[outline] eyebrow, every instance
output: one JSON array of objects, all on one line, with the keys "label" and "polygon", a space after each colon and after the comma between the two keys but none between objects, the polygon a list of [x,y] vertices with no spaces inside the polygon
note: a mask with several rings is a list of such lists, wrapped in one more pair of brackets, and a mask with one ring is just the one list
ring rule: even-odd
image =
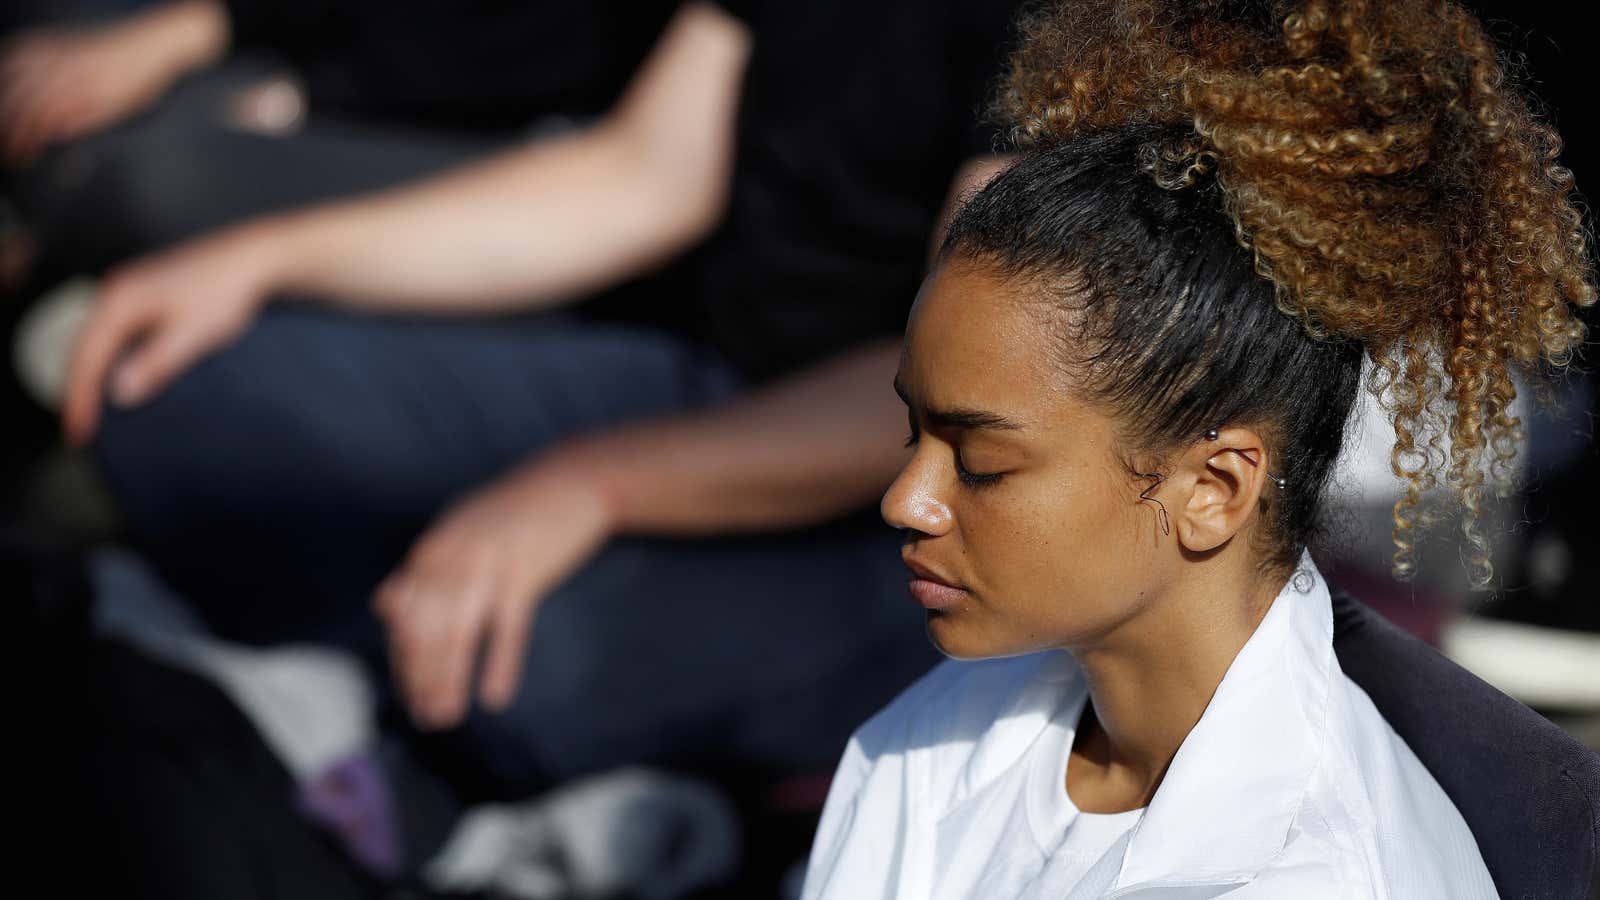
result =
[{"label": "eyebrow", "polygon": [[[1023,430],[1024,426],[1020,423],[1001,415],[985,411],[959,407],[948,409],[925,409],[924,414],[930,423],[940,427],[959,429],[1005,430]],[[907,406],[912,406],[904,386],[897,377],[894,383],[895,392]]]}]

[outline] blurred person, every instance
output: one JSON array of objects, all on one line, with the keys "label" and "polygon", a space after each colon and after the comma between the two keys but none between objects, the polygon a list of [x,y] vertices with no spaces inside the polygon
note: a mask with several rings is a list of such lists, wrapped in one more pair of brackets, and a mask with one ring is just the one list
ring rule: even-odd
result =
[{"label": "blurred person", "polygon": [[78,343],[63,416],[68,435],[94,446],[142,548],[224,639],[326,640],[387,658],[399,696],[420,726],[449,730],[486,776],[510,792],[632,761],[732,764],[767,771],[827,765],[857,721],[930,664],[930,650],[909,631],[894,534],[859,511],[880,493],[904,457],[889,378],[899,354],[897,336],[942,210],[1001,165],[975,115],[1009,32],[1010,8],[987,3],[757,4],[732,10],[698,2],[682,7],[614,108],[589,126],[402,189],[249,221],[114,271]]},{"label": "blurred person", "polygon": [[49,20],[13,34],[0,52],[0,156],[12,171],[10,190],[26,221],[4,252],[18,258],[22,244],[74,268],[91,271],[253,215],[390,186],[438,172],[526,137],[565,130],[600,115],[615,98],[677,5],[669,1],[580,3],[572,0],[374,3],[312,0],[174,0],[114,13],[67,4]]},{"label": "blurred person", "polygon": [[225,6],[213,0],[183,0],[136,11],[117,21],[99,25],[37,28],[12,37],[0,58],[0,146],[8,163],[16,166],[33,160],[44,148],[92,133],[136,114],[165,94],[183,76],[218,62],[228,45],[229,22]]},{"label": "blurred person", "polygon": [[27,162],[52,145],[71,141],[136,115],[170,92],[182,78],[214,66],[230,54],[267,51],[297,71],[310,103],[318,108],[391,123],[479,132],[514,130],[549,112],[596,115],[613,98],[673,7],[667,3],[513,3],[502,0],[326,3],[319,0],[169,0],[88,24],[57,24],[25,30],[10,39],[0,61],[4,90],[0,105],[0,130],[6,157],[13,165]]},{"label": "blurred person", "polygon": [[[1109,0],[1044,8],[1027,20],[997,107],[1023,155],[961,207],[911,314],[896,383],[908,410],[914,454],[882,501],[883,518],[906,534],[903,555],[932,642],[950,658],[856,732],[838,768],[811,856],[804,897],[1383,897],[1496,898],[1496,888],[1462,813],[1334,656],[1331,593],[1307,549],[1368,361],[1381,373],[1394,432],[1392,464],[1407,486],[1393,513],[1401,573],[1410,568],[1423,493],[1438,485],[1454,496],[1471,581],[1489,583],[1491,536],[1479,520],[1487,478],[1504,476],[1521,434],[1509,411],[1516,375],[1534,380],[1564,369],[1585,339],[1578,311],[1594,303],[1590,249],[1569,173],[1549,163],[1559,139],[1507,80],[1475,16],[1453,3],[1294,0],[1257,4]],[[1449,454],[1428,451],[1448,432]]]}]

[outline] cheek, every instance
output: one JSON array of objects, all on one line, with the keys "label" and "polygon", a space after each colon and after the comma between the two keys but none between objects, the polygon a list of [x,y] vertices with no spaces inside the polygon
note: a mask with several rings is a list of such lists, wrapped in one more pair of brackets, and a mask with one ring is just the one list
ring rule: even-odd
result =
[{"label": "cheek", "polygon": [[1018,629],[1052,644],[1064,641],[1099,622],[1116,617],[1116,610],[1144,557],[1137,504],[1118,490],[1124,484],[1111,473],[1087,469],[1055,474],[1019,488],[1010,503],[993,502],[991,509],[974,508],[980,520],[966,538],[971,554],[980,560],[985,598],[991,608],[1013,620]]},{"label": "cheek", "polygon": [[1126,503],[1111,490],[1106,478],[1099,473],[1084,473],[1071,478],[1059,479],[1052,490],[1040,493],[1032,511],[1036,537],[1028,546],[1035,559],[1031,570],[1061,589],[1073,587],[1087,588],[1096,583],[1101,572],[1123,552],[1128,530]]}]

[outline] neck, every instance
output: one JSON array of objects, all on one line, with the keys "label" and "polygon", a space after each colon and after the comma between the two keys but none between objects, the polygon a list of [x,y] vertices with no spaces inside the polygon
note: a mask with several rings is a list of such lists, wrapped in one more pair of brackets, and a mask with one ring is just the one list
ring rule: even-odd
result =
[{"label": "neck", "polygon": [[1127,810],[1147,804],[1182,742],[1201,717],[1231,663],[1263,619],[1283,584],[1282,577],[1264,576],[1249,562],[1218,558],[1186,564],[1185,575],[1130,619],[1092,644],[1070,648],[1085,673],[1092,706],[1086,710],[1075,744],[1068,789],[1079,808],[1090,812]]}]

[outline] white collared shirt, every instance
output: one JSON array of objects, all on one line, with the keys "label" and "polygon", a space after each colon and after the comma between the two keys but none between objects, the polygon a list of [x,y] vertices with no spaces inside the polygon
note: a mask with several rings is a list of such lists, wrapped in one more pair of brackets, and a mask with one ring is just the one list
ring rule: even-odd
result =
[{"label": "white collared shirt", "polygon": [[[942,663],[856,732],[844,754],[826,803],[807,871],[803,900],[1006,898],[1210,898],[1439,898],[1481,900],[1497,896],[1474,839],[1455,807],[1358,686],[1344,676],[1334,655],[1330,595],[1308,555],[1231,665],[1202,717],[1181,745],[1147,810],[1124,821],[1081,820],[1065,794],[1065,767],[1088,685],[1069,654],[1057,651],[992,661]],[[1074,824],[1084,821],[1099,840],[1074,840]],[[1072,852],[1074,845],[1104,848],[1097,859]]]}]

